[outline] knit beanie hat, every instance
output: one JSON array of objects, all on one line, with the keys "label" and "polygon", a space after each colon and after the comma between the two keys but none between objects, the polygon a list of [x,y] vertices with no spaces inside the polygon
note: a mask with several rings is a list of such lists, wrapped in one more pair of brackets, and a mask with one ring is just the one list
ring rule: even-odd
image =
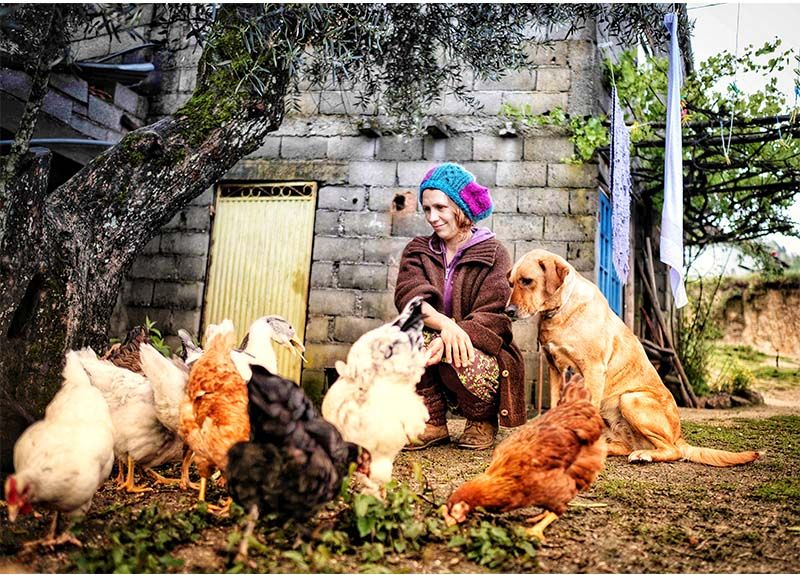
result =
[{"label": "knit beanie hat", "polygon": [[445,163],[428,171],[419,187],[419,199],[421,203],[423,192],[428,189],[438,189],[447,195],[465,214],[473,223],[490,216],[493,210],[493,205],[488,188],[482,186],[477,183],[474,175],[457,164],[451,163]]}]

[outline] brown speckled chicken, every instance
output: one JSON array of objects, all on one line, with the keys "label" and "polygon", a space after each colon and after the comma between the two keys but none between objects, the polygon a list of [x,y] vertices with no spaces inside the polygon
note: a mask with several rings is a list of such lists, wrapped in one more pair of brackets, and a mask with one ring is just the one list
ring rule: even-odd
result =
[{"label": "brown speckled chicken", "polygon": [[481,507],[491,512],[503,512],[529,506],[537,506],[547,510],[536,525],[528,530],[528,534],[543,540],[543,530],[565,512],[567,505],[579,492],[591,485],[603,467],[606,454],[606,443],[602,435],[604,423],[597,409],[592,405],[589,391],[583,385],[583,376],[576,375],[563,384],[558,405],[544,415],[528,422],[513,433],[497,446],[488,469],[481,475],[459,487],[449,498],[444,513],[446,522],[450,525],[463,522],[471,510]]},{"label": "brown speckled chicken", "polygon": [[150,343],[149,333],[146,327],[142,326],[134,326],[128,333],[124,341],[120,344],[114,344],[102,357],[102,359],[111,361],[115,366],[127,369],[139,374],[143,374],[140,358],[140,343]]}]

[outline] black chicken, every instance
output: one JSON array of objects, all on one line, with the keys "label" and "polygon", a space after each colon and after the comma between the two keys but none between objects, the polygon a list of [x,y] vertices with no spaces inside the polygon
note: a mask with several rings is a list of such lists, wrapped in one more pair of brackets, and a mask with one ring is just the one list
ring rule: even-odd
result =
[{"label": "black chicken", "polygon": [[272,374],[261,366],[252,365],[252,376],[248,384],[250,431],[250,441],[236,443],[228,452],[227,478],[230,491],[235,501],[249,511],[249,521],[240,549],[240,556],[246,556],[247,542],[260,513],[277,513],[281,518],[302,520],[312,516],[321,505],[331,500],[338,494],[351,462],[355,462],[359,472],[368,473],[370,457],[368,452],[355,444],[344,441],[336,428],[321,417],[302,389],[289,380]]}]

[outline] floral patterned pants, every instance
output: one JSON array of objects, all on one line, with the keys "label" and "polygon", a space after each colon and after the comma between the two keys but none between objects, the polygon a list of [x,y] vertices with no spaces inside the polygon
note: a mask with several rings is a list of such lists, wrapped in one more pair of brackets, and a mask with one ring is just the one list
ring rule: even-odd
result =
[{"label": "floral patterned pants", "polygon": [[[430,414],[429,423],[436,426],[445,424],[448,405],[453,412],[474,421],[491,421],[496,423],[498,404],[499,366],[496,358],[475,348],[475,360],[468,366],[457,368],[443,359],[440,363],[428,367],[417,387],[417,391],[423,398]],[[439,334],[426,328],[423,333],[425,344],[428,345]]]}]

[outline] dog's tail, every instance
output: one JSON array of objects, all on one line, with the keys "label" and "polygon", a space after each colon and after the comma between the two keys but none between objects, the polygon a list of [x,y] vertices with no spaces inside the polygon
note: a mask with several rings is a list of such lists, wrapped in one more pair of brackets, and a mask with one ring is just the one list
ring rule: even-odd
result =
[{"label": "dog's tail", "polygon": [[725,467],[750,463],[756,460],[760,457],[760,453],[755,451],[732,452],[728,451],[709,448],[705,448],[689,445],[686,441],[681,438],[676,441],[676,445],[681,452],[683,458],[689,461],[719,467]]}]

